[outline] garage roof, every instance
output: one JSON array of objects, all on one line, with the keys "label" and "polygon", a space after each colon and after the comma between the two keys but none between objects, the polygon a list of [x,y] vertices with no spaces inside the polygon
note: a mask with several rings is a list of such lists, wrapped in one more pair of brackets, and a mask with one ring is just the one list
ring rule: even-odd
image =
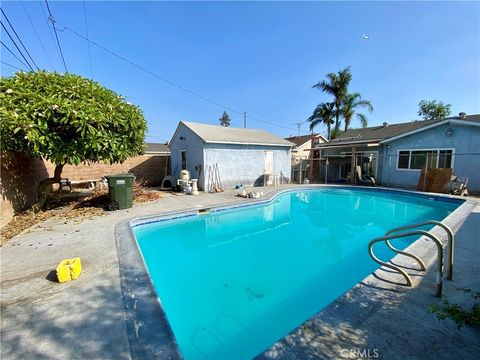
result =
[{"label": "garage roof", "polygon": [[279,146],[292,147],[294,144],[271,133],[263,130],[238,128],[219,126],[199,123],[182,121],[179,123],[186,126],[199,136],[205,143],[239,144],[254,145],[260,145]]}]

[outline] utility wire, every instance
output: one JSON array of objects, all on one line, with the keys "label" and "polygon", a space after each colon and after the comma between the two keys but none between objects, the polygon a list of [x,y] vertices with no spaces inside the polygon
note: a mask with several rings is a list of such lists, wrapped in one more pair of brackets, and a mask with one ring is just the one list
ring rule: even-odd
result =
[{"label": "utility wire", "polygon": [[53,46],[59,58],[61,58],[60,53],[56,44],[56,41],[55,41],[52,29],[49,25],[50,21],[48,17],[45,12],[44,8],[41,1],[40,1],[36,3],[38,3],[41,9],[43,15],[46,21],[46,24],[49,31],[50,37],[52,41]]},{"label": "utility wire", "polygon": [[159,79],[192,95],[220,107],[239,114],[243,114],[244,113],[221,104],[203,96],[180,85],[156,74],[145,68],[106,48],[92,40],[87,39],[86,37],[80,34],[67,26],[64,26],[63,30],[58,31],[62,31],[66,30],[87,41],[106,52],[141,70]]},{"label": "utility wire", "polygon": [[22,52],[19,48],[7,29],[2,21],[0,21],[1,25],[14,45],[15,46],[17,50],[28,65],[31,71],[34,71],[33,67],[30,64]]},{"label": "utility wire", "polygon": [[[217,102],[203,96],[176,83],[156,74],[149,70],[108,49],[92,40],[89,39],[72,29],[67,26],[63,26],[63,29],[57,31],[64,31],[66,30],[83,39],[89,42],[95,46],[108,53],[137,68],[157,78],[166,83],[205,101],[206,101],[219,107],[241,115],[243,115],[243,112],[221,104]],[[292,128],[276,124],[253,116],[249,116],[250,118],[269,125],[278,127],[290,130],[297,130]]]},{"label": "utility wire", "polygon": [[297,129],[292,128],[276,124],[272,122],[267,121],[256,117],[254,116],[249,115],[249,118],[252,119],[256,120],[263,123],[273,126],[277,126],[277,127],[286,129],[291,130],[297,131]]},{"label": "utility wire", "polygon": [[52,69],[54,69],[53,63],[50,58],[44,46],[43,42],[40,37],[32,20],[25,6],[23,1],[21,2],[20,2],[27,17],[30,23],[38,41]]},{"label": "utility wire", "polygon": [[10,49],[9,48],[4,42],[0,40],[1,45],[3,45],[16,59],[26,67],[28,68],[29,66],[27,65]]},{"label": "utility wire", "polygon": [[51,22],[53,26],[53,29],[55,34],[56,40],[61,57],[65,70],[66,73],[68,73],[68,71],[67,67],[63,53],[58,36],[57,31],[55,24],[56,21],[55,20],[50,9],[49,5],[47,0],[45,0],[45,2],[49,15],[49,19]]},{"label": "utility wire", "polygon": [[[19,41],[23,48],[35,67],[38,69],[36,70],[40,70],[38,66],[36,64],[34,60],[25,46],[23,42],[19,36],[15,29],[11,23],[3,9],[0,8],[1,12],[7,21],[10,27],[13,31],[15,35]],[[9,36],[11,39],[10,35]]]},{"label": "utility wire", "polygon": [[88,40],[89,36],[87,19],[86,6],[86,0],[84,0],[83,3],[84,18],[85,24],[85,28],[87,40],[88,52],[89,63],[90,71],[91,78],[93,79],[92,61],[91,58],[90,42]]},{"label": "utility wire", "polygon": [[18,70],[22,71],[24,70],[20,68],[13,65],[7,63],[1,60],[0,59],[0,63],[1,63],[10,67],[14,68]]}]

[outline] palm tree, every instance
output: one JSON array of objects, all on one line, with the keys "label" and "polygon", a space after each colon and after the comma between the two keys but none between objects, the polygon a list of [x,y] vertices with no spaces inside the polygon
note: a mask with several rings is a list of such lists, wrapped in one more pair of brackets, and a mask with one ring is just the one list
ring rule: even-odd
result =
[{"label": "palm tree", "polygon": [[350,125],[352,119],[355,114],[360,121],[363,128],[368,126],[368,118],[363,114],[357,112],[357,108],[362,107],[366,108],[371,112],[373,111],[373,107],[370,101],[366,100],[362,100],[360,93],[352,93],[346,95],[344,99],[342,104],[341,113],[343,117],[345,122],[344,126],[344,131],[347,131]]},{"label": "palm tree", "polygon": [[312,131],[318,124],[323,124],[327,126],[327,137],[330,141],[331,131],[331,125],[334,124],[334,117],[336,116],[336,112],[334,109],[335,103],[330,102],[318,104],[313,113],[307,120],[307,122],[310,122],[310,130]]},{"label": "palm tree", "polygon": [[336,73],[331,73],[327,74],[327,80],[324,80],[312,86],[312,88],[319,89],[334,96],[335,114],[335,131],[338,131],[340,126],[340,119],[342,103],[344,100],[348,92],[348,86],[352,78],[350,67],[348,67]]}]

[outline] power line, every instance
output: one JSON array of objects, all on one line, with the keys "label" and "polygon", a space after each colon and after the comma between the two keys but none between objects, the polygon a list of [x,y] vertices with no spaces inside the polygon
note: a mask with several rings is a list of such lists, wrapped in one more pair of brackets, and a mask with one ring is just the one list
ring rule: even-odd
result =
[{"label": "power line", "polygon": [[296,129],[280,125],[264,120],[250,115],[249,118],[253,119],[266,124],[273,126],[277,126],[277,127],[296,131]]},{"label": "power line", "polygon": [[52,14],[47,0],[45,0],[46,5],[49,15],[49,20],[51,21],[55,35],[58,47],[61,57],[65,70],[66,73],[68,73],[68,71],[63,53],[58,36],[57,31],[55,24],[55,20]]},{"label": "power line", "polygon": [[57,46],[54,37],[52,29],[49,25],[49,19],[45,12],[42,2],[39,1],[38,3],[41,9],[43,15],[46,21],[46,25],[49,31],[50,37],[52,41],[53,46],[59,58],[61,57]]},{"label": "power line", "polygon": [[20,68],[13,65],[7,63],[1,60],[0,59],[0,63],[1,63],[10,67],[14,68],[18,70],[22,71],[24,70]]},{"label": "power line", "polygon": [[[86,5],[86,0],[84,0],[83,3],[84,18],[85,24],[86,36],[88,40],[89,37],[88,26],[87,22]],[[93,80],[93,74],[91,57],[90,44],[90,43],[87,39],[88,54],[90,70],[91,77]]]},{"label": "power line", "polygon": [[[66,30],[87,41],[106,52],[141,70],[161,80],[194,96],[220,107],[239,114],[244,114],[242,112],[221,104],[203,96],[180,85],[163,77],[158,75],[143,67],[110,50],[92,40],[90,40],[85,37],[67,26],[63,26],[64,30]],[[58,31],[63,31],[62,29]]]},{"label": "power line", "polygon": [[[6,14],[3,9],[0,8],[1,12],[7,21],[10,27],[13,31],[15,35],[19,41],[23,48],[34,65],[37,69],[38,70],[40,70],[38,66],[36,64],[34,60],[25,46],[23,42],[20,38],[18,34],[8,18]],[[9,36],[11,39],[10,35]]]},{"label": "power line", "polygon": [[32,20],[24,4],[24,2],[21,2],[22,7],[30,23],[38,41],[52,69],[54,69],[54,67],[52,62],[48,54],[40,37]]},{"label": "power line", "polygon": [[190,106],[177,103],[173,103],[161,100],[162,99],[150,99],[141,97],[133,96],[126,96],[127,99],[131,99],[131,100],[148,102],[165,104],[175,108],[182,109],[193,109],[207,111],[218,113],[218,108],[209,107],[209,108],[205,107],[195,106]]},{"label": "power line", "polygon": [[[219,107],[241,115],[245,113],[240,111],[224,105],[203,96],[176,83],[156,74],[149,70],[143,67],[108,49],[92,40],[89,39],[72,29],[67,26],[63,26],[63,29],[58,31],[64,31],[66,30],[83,39],[89,42],[104,51],[139,69],[159,79],[164,82],[192,95],[203,100],[213,104]],[[297,130],[292,128],[276,124],[253,116],[249,116],[250,118],[269,125],[290,130]]]},{"label": "power line", "polygon": [[[28,61],[19,48],[14,40],[10,34],[8,30],[4,25],[2,21],[0,21],[0,23],[3,28],[12,42],[16,48],[17,50],[28,65],[28,66],[32,72],[33,70],[34,72],[33,68]],[[13,55],[13,52],[12,53]]]},{"label": "power line", "polygon": [[9,48],[4,42],[0,40],[1,45],[3,45],[16,59],[26,67],[30,67],[28,66],[19,58],[18,57],[14,52],[13,54],[13,51],[9,49]]}]

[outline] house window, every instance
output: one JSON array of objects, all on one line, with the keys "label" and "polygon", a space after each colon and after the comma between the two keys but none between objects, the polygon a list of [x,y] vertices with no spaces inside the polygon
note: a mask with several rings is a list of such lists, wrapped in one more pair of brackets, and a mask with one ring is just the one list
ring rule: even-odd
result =
[{"label": "house window", "polygon": [[[397,169],[412,170],[418,170],[423,169],[427,166],[429,168],[452,168],[453,158],[453,149],[427,149],[423,150],[399,150],[398,153]],[[428,164],[426,163],[428,158]]]},{"label": "house window", "polygon": [[184,151],[181,151],[181,162],[182,170],[186,170],[187,168],[187,163],[186,150],[182,150]]},{"label": "house window", "polygon": [[451,168],[452,162],[452,157],[453,153],[452,150],[441,150],[439,151],[438,160],[438,168]]},{"label": "house window", "polygon": [[399,169],[407,169],[409,168],[410,156],[410,151],[399,151],[398,166]]}]

